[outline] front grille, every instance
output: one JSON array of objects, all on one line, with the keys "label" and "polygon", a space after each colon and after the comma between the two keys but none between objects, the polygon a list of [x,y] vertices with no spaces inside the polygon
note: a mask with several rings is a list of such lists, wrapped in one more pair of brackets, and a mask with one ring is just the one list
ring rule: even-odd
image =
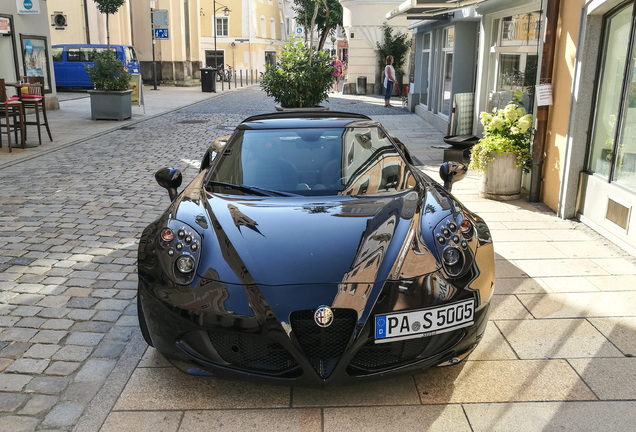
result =
[{"label": "front grille", "polygon": [[209,337],[215,349],[222,359],[233,367],[253,372],[279,375],[292,373],[296,368],[300,374],[299,365],[291,354],[280,344],[270,340],[262,335],[252,334],[216,332],[209,332]]},{"label": "front grille", "polygon": [[[352,367],[367,372],[372,372],[408,363],[413,361],[424,352],[431,339],[424,337],[399,341],[376,344],[372,338],[362,346],[350,363],[350,369]],[[355,372],[351,369],[350,372]]]},{"label": "front grille", "polygon": [[331,325],[327,327],[319,327],[314,320],[314,310],[293,311],[290,316],[290,322],[296,339],[302,350],[316,372],[324,379],[331,375],[352,337],[357,320],[357,312],[352,309],[333,309],[334,317]]}]

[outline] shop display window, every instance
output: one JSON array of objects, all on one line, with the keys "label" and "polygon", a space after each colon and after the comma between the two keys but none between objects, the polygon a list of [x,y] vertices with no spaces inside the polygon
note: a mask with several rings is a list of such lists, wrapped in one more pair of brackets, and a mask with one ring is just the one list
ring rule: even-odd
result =
[{"label": "shop display window", "polygon": [[633,5],[628,5],[611,14],[605,19],[602,55],[595,106],[593,126],[588,155],[588,170],[636,192],[636,62],[633,44],[636,38],[636,30],[633,25]]},{"label": "shop display window", "polygon": [[541,14],[537,11],[505,17],[499,20],[497,40],[495,47],[496,58],[497,62],[495,86],[493,98],[497,102],[490,108],[504,106],[511,100],[511,96],[517,90],[521,90],[523,94],[522,100],[525,107],[529,112],[533,112],[534,96],[534,88],[537,76],[539,39],[541,31]]}]

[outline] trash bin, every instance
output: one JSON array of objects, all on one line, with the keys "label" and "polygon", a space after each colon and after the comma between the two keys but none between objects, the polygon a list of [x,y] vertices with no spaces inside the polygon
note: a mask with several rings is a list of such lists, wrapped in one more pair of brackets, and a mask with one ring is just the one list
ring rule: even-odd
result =
[{"label": "trash bin", "polygon": [[365,76],[359,76],[357,77],[356,88],[356,94],[359,95],[365,95],[366,93],[367,77]]},{"label": "trash bin", "polygon": [[216,70],[212,68],[200,68],[201,76],[201,84],[202,92],[216,92],[215,86],[216,84],[215,75],[216,77]]}]

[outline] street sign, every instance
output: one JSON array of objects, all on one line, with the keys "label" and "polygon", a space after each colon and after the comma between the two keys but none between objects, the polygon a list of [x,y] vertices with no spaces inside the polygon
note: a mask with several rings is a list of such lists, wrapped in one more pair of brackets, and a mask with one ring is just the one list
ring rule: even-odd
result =
[{"label": "street sign", "polygon": [[152,24],[154,28],[168,28],[168,10],[156,9],[152,9]]},{"label": "street sign", "polygon": [[296,35],[302,35],[303,33],[303,27],[297,27],[296,30]]},{"label": "street sign", "polygon": [[154,30],[153,28],[154,34],[154,39],[162,39],[166,40],[169,39],[169,30],[164,28],[155,28]]}]

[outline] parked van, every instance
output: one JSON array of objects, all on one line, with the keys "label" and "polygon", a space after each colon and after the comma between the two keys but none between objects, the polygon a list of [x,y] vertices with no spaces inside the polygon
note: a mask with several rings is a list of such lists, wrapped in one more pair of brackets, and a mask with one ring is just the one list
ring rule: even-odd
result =
[{"label": "parked van", "polygon": [[[52,54],[54,69],[55,79],[57,87],[94,87],[83,65],[93,65],[93,55],[97,52],[102,51],[107,49],[107,45],[81,44],[62,44],[52,46]],[[115,45],[111,44],[110,49],[116,52],[118,59],[124,62],[125,67],[130,73],[135,74],[140,73],[140,67],[135,50],[132,46],[120,45]]]}]

